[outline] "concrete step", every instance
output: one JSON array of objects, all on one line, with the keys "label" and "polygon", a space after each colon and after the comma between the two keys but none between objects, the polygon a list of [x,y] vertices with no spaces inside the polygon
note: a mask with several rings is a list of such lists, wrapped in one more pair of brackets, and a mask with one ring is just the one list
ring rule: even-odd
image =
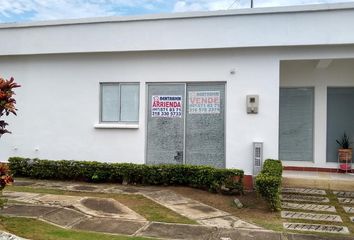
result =
[{"label": "concrete step", "polygon": [[347,174],[341,173],[313,172],[311,171],[296,171],[285,170],[283,173],[283,181],[282,183],[283,187],[288,187],[313,188],[331,190],[350,191],[354,191],[354,174],[346,173]]}]

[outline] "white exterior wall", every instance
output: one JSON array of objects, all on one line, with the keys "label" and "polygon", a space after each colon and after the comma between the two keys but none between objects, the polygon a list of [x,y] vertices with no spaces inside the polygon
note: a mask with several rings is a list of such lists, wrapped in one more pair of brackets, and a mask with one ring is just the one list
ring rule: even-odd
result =
[{"label": "white exterior wall", "polygon": [[[226,167],[242,168],[247,175],[252,173],[252,141],[264,141],[264,158],[278,158],[279,85],[299,86],[305,84],[316,85],[315,128],[315,163],[284,163],[290,165],[330,167],[325,161],[325,121],[319,119],[326,115],[325,89],[340,70],[325,73],[315,72],[306,66],[279,68],[282,60],[339,59],[354,58],[354,33],[351,29],[354,21],[354,4],[339,4],[285,8],[243,10],[212,13],[178,14],[170,16],[131,18],[114,18],[26,24],[0,24],[0,75],[6,78],[13,76],[23,87],[16,89],[19,113],[17,117],[8,118],[13,134],[3,135],[0,142],[0,161],[6,161],[9,156],[34,157],[52,159],[66,159],[145,163],[146,82],[195,82],[221,81],[226,83]],[[140,82],[140,112],[138,129],[97,129],[93,126],[99,122],[99,82]],[[247,94],[258,94],[260,98],[259,114],[246,114],[246,98]],[[349,79],[351,72],[333,84],[353,84]],[[234,69],[236,74],[229,74]]]},{"label": "white exterior wall", "polygon": [[[0,71],[4,77],[14,76],[23,87],[16,89],[19,113],[17,117],[11,117],[9,129],[14,133],[4,135],[0,142],[0,160],[6,160],[10,156],[34,157],[52,159],[68,159],[144,163],[145,157],[146,82],[199,82],[218,81],[226,82],[226,166],[244,169],[246,174],[252,174],[252,141],[264,141],[264,158],[278,158],[279,81],[284,86],[312,86],[322,71],[328,72],[333,67],[337,66],[335,71],[328,74],[328,79],[333,79],[340,71],[345,73],[340,81],[343,85],[345,80],[352,84],[353,71],[350,64],[343,65],[336,62],[327,70],[314,70],[311,64],[290,65],[279,68],[281,59],[354,58],[354,46],[330,47],[312,48],[311,52],[307,47],[287,48],[273,48],[180,51],[168,51],[137,53],[97,53],[0,57]],[[99,122],[99,82],[140,82],[140,112],[138,129],[95,129],[94,125]],[[316,99],[315,164],[319,167],[331,167],[325,163],[325,122],[319,120],[324,119],[326,104],[316,92]],[[258,94],[260,98],[259,115],[247,114],[245,101],[248,94]],[[314,166],[314,163],[285,162],[286,165],[302,165]],[[234,68],[235,74],[229,74]]]},{"label": "white exterior wall", "polygon": [[354,87],[354,59],[341,59],[339,60],[334,60],[328,67],[323,69],[317,68],[318,60],[294,61],[286,61],[281,63],[280,73],[280,87],[314,87],[315,93],[315,103],[314,107],[315,111],[314,116],[314,157],[313,162],[285,161],[283,165],[294,166],[319,167],[331,167],[336,168],[338,164],[336,163],[326,163],[326,146],[327,124],[327,87]]},{"label": "white exterior wall", "polygon": [[[146,98],[145,93],[145,82],[157,82],[226,81],[226,155],[227,167],[244,168],[249,175],[252,169],[252,141],[265,141],[265,156],[277,158],[278,94],[279,82],[278,61],[261,53],[248,54],[244,51],[216,51],[207,51],[138,53],[104,54],[83,54],[5,57],[0,58],[0,72],[7,77],[13,75],[22,87],[16,90],[17,96],[18,117],[11,117],[9,129],[14,133],[4,135],[0,142],[0,159],[5,160],[10,156],[37,157],[47,159],[61,159],[94,160],[112,162],[125,162],[144,163]],[[98,123],[99,117],[99,81],[140,82],[140,129],[95,129],[94,124]],[[260,113],[256,115],[246,115],[245,99],[247,94],[260,94]],[[231,69],[237,70],[235,75],[230,74]]]}]

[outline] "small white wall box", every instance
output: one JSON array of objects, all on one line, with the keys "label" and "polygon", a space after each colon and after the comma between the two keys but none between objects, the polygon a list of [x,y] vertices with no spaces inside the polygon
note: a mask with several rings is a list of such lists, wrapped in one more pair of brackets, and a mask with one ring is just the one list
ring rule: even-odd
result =
[{"label": "small white wall box", "polygon": [[247,113],[250,114],[256,114],[258,113],[259,103],[259,96],[257,95],[247,95],[246,97]]}]

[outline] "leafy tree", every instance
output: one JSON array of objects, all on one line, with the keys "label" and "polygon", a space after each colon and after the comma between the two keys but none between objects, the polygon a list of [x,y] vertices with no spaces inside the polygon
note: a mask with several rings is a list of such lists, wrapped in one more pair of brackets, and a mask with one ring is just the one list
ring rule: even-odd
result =
[{"label": "leafy tree", "polygon": [[7,116],[10,114],[18,115],[16,113],[17,109],[15,107],[16,101],[13,97],[15,94],[13,89],[16,88],[20,87],[20,85],[16,83],[12,77],[8,80],[0,77],[0,138],[3,134],[8,133],[12,133],[5,128],[9,124],[3,120],[2,119],[4,115]]}]

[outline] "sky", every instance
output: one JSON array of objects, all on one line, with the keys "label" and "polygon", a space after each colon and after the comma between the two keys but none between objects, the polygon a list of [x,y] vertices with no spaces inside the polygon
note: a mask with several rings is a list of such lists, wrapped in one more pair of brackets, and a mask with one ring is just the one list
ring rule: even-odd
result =
[{"label": "sky", "polygon": [[[37,21],[46,20],[72,19],[79,18],[113,16],[139,15],[148,14],[199,11],[210,11],[243,8],[248,8],[250,5],[250,0],[159,0],[0,0],[0,23]],[[265,7],[296,5],[311,4],[349,2],[354,2],[354,0],[254,0],[254,8]]]}]

